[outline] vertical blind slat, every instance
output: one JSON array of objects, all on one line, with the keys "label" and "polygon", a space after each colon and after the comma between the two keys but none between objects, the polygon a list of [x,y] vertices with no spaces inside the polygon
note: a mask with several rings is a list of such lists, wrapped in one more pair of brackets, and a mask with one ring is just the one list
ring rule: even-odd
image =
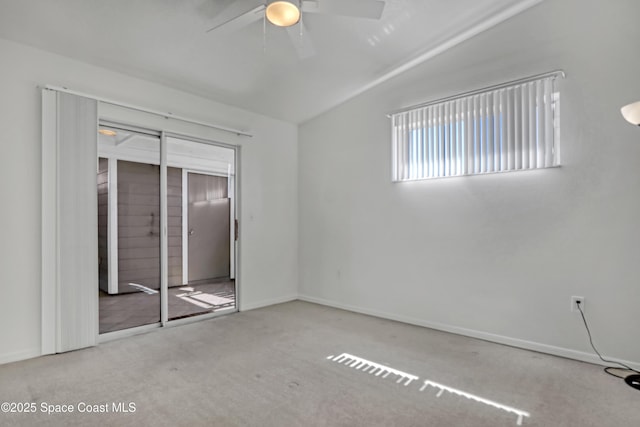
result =
[{"label": "vertical blind slat", "polygon": [[464,125],[462,118],[462,113],[461,100],[456,100],[456,114],[455,118],[456,128],[456,140],[457,162],[456,174],[459,175],[463,174],[462,170],[464,161],[464,152],[462,142],[462,134],[463,136],[462,128]]},{"label": "vertical blind slat", "polygon": [[398,124],[398,116],[394,116],[392,120],[393,120],[393,128],[394,132],[392,146],[392,158],[393,162],[392,167],[392,176],[395,181],[400,180],[399,171],[399,151],[398,142],[400,138],[400,130]]},{"label": "vertical blind slat", "polygon": [[481,106],[482,98],[478,95],[474,101],[474,128],[475,137],[474,144],[475,158],[476,160],[474,173],[481,173],[482,171],[483,160],[482,157],[482,129]]},{"label": "vertical blind slat", "polygon": [[395,174],[395,180],[402,180],[401,173],[401,154],[402,156],[401,148],[401,144],[400,142],[402,138],[401,119],[402,116],[396,116],[394,126],[396,130],[396,137],[393,144],[394,148],[394,156],[396,161],[394,166]]},{"label": "vertical blind slat", "polygon": [[456,122],[457,122],[455,118],[456,114],[456,105],[455,101],[450,103],[449,125],[450,133],[450,144],[451,148],[450,155],[450,161],[451,175],[457,175],[457,161],[458,157],[457,142]]},{"label": "vertical blind slat", "polygon": [[492,107],[491,96],[493,94],[487,93],[484,98],[484,129],[486,137],[485,140],[485,161],[486,159],[485,168],[484,172],[493,172],[493,118],[491,114]]},{"label": "vertical blind slat", "polygon": [[544,154],[545,147],[544,134],[545,136],[544,127],[545,121],[543,100],[544,96],[542,82],[536,82],[536,111],[537,115],[536,124],[536,155],[537,159],[536,164],[538,168],[544,167],[545,157],[545,152]]},{"label": "vertical blind slat", "polygon": [[410,134],[411,130],[410,124],[411,112],[409,112],[405,117],[405,154],[406,158],[405,179],[411,179],[411,166],[412,162],[411,153],[412,153],[411,144],[412,139]]},{"label": "vertical blind slat", "polygon": [[493,150],[494,156],[493,160],[494,164],[494,172],[498,172],[502,170],[501,165],[502,152],[501,151],[500,124],[501,120],[500,111],[500,91],[493,92],[493,97],[492,114],[493,118],[494,152]]},{"label": "vertical blind slat", "polygon": [[500,136],[499,127],[499,116],[497,110],[499,106],[499,92],[493,92],[491,98],[491,121],[492,143],[492,161],[493,167],[492,171],[497,173],[500,169],[500,145],[499,134]]},{"label": "vertical blind slat", "polygon": [[437,107],[431,107],[431,112],[432,120],[431,125],[433,154],[432,159],[432,176],[437,178],[439,171],[438,164],[439,160],[438,139],[438,111]]},{"label": "vertical blind slat", "polygon": [[403,119],[404,115],[398,117],[398,122],[397,126],[399,131],[398,130],[397,151],[397,175],[400,180],[404,179],[403,174],[402,176],[403,170],[403,147],[402,142],[404,135],[403,123]]},{"label": "vertical blind slat", "polygon": [[465,145],[467,153],[467,161],[465,173],[469,174],[473,174],[473,165],[475,160],[474,156],[473,145],[473,123],[472,125],[473,117],[472,112],[473,104],[472,99],[465,99],[465,109],[466,131],[465,133],[466,141]]},{"label": "vertical blind slat", "polygon": [[548,78],[544,83],[544,107],[546,120],[545,123],[545,167],[549,167],[555,164],[555,161],[553,149],[553,137],[554,133],[553,124],[552,100],[553,92],[553,82]]},{"label": "vertical blind slat", "polygon": [[460,114],[459,99],[454,102],[454,113],[452,116],[454,132],[455,158],[455,166],[454,175],[461,175],[461,157],[460,134],[461,136],[460,127]]},{"label": "vertical blind slat", "polygon": [[404,168],[406,164],[406,157],[405,159],[406,154],[405,150],[406,148],[404,144],[405,136],[406,135],[404,123],[406,115],[402,115],[400,118],[400,129],[399,152],[399,175],[401,179],[405,179],[404,172]]},{"label": "vertical blind slat", "polygon": [[411,119],[411,135],[414,141],[415,141],[413,155],[414,156],[412,161],[413,165],[412,175],[412,179],[416,179],[421,176],[420,173],[420,169],[421,161],[420,163],[421,151],[421,137],[419,131],[419,109],[413,112]]},{"label": "vertical blind slat", "polygon": [[443,132],[444,138],[445,160],[445,165],[444,176],[449,176],[451,169],[451,146],[450,137],[449,118],[450,104],[446,102],[444,106],[445,111],[443,117]]},{"label": "vertical blind slat", "polygon": [[468,102],[466,99],[462,99],[461,102],[461,144],[463,152],[463,157],[461,173],[463,175],[468,173],[468,162],[469,158],[468,147],[468,122],[469,122],[467,114]]},{"label": "vertical blind slat", "polygon": [[426,110],[421,108],[420,113],[420,117],[418,127],[418,131],[420,135],[421,144],[420,175],[424,177],[427,172],[427,162],[428,160],[426,152],[427,152],[428,145],[426,137],[426,119],[425,121],[426,114]]},{"label": "vertical blind slat", "polygon": [[448,120],[449,108],[449,104],[445,103],[443,107],[444,112],[443,113],[443,136],[444,158],[444,172],[443,176],[447,176],[450,175],[450,152],[449,129],[448,125],[449,119]]},{"label": "vertical blind slat", "polygon": [[420,120],[418,130],[420,134],[421,142],[421,147],[420,176],[425,176],[426,170],[427,159],[426,154],[427,144],[425,136],[425,110],[420,108]]},{"label": "vertical blind slat", "polygon": [[430,139],[431,163],[431,177],[437,177],[437,159],[438,155],[437,144],[437,136],[436,132],[437,128],[437,112],[434,107],[430,107],[429,110],[430,121],[429,128],[430,134],[429,141]]},{"label": "vertical blind slat", "polygon": [[486,172],[486,145],[485,126],[484,111],[486,94],[482,94],[479,98],[478,106],[478,110],[476,111],[477,117],[479,140],[478,154],[479,160],[479,173]]},{"label": "vertical blind slat", "polygon": [[403,165],[402,163],[403,169],[403,174],[402,172],[403,179],[407,179],[408,177],[409,156],[408,155],[408,143],[409,139],[408,130],[409,132],[408,125],[408,115],[404,115],[403,122]]},{"label": "vertical blind slat", "polygon": [[514,91],[513,107],[514,139],[514,148],[515,146],[514,155],[515,162],[514,165],[514,169],[517,170],[521,169],[522,165],[522,144],[521,117],[521,92],[519,88],[515,88]]},{"label": "vertical blind slat", "polygon": [[427,177],[433,177],[433,159],[432,146],[433,148],[432,140],[433,142],[432,135],[432,128],[431,109],[429,106],[426,110],[426,116],[427,116],[425,128],[426,130],[428,144],[427,151]]},{"label": "vertical blind slat", "polygon": [[438,147],[438,160],[437,165],[438,171],[436,176],[442,176],[444,171],[443,167],[444,163],[444,152],[442,142],[442,117],[443,109],[441,104],[438,108],[438,114],[436,117],[436,129],[437,135],[436,135]]},{"label": "vertical blind slat", "polygon": [[521,100],[521,128],[522,150],[521,154],[522,158],[522,169],[527,169],[529,166],[529,161],[528,120],[528,97],[528,91],[526,85],[522,85],[520,89],[522,97]]},{"label": "vertical blind slat", "polygon": [[504,90],[500,90],[496,95],[496,105],[495,109],[496,113],[496,133],[498,152],[497,163],[498,161],[498,171],[501,172],[506,169],[506,163],[507,159],[506,155],[505,138],[504,120],[503,115],[504,105],[503,107],[504,99]]},{"label": "vertical blind slat", "polygon": [[411,136],[412,128],[411,124],[412,112],[405,116],[406,142],[405,141],[406,146],[407,166],[406,170],[405,175],[407,179],[411,179],[412,165],[412,160],[413,162],[412,156],[413,152],[412,148],[412,142],[413,138]]},{"label": "vertical blind slat", "polygon": [[500,90],[500,103],[498,113],[499,113],[500,121],[499,129],[500,131],[500,171],[504,171],[507,170],[508,155],[505,136],[504,117],[505,111],[505,107],[506,99],[505,90]]},{"label": "vertical blind slat", "polygon": [[452,117],[453,113],[453,103],[447,103],[448,107],[448,111],[446,116],[447,120],[446,126],[448,138],[448,175],[455,175],[454,168],[455,148],[453,143],[454,139],[453,131],[453,121]]},{"label": "vertical blind slat", "polygon": [[457,160],[458,154],[456,140],[457,142],[456,119],[456,103],[457,102],[453,101],[449,103],[450,108],[448,118],[449,139],[450,145],[450,175],[453,176],[457,175]]},{"label": "vertical blind slat", "polygon": [[480,136],[480,117],[479,113],[480,103],[480,96],[475,96],[473,100],[473,115],[474,137],[473,143],[474,145],[474,168],[473,173],[480,173],[481,161],[481,154],[480,147],[481,149]]},{"label": "vertical blind slat", "polygon": [[415,117],[415,111],[411,111],[408,116],[408,120],[409,152],[409,171],[408,173],[409,179],[413,179],[415,175],[416,158],[415,160],[416,142],[414,137],[413,137]]},{"label": "vertical blind slat", "polygon": [[421,169],[422,143],[422,139],[420,129],[420,110],[415,110],[412,119],[412,129],[411,133],[412,137],[415,141],[414,155],[413,178],[411,179],[416,179],[421,176]]},{"label": "vertical blind slat", "polygon": [[482,142],[482,155],[483,165],[482,172],[490,172],[490,160],[492,155],[491,151],[490,134],[490,123],[489,104],[489,100],[490,94],[488,93],[482,96],[483,101],[481,106],[482,134],[483,135]]},{"label": "vertical blind slat", "polygon": [[484,165],[483,172],[491,172],[493,166],[492,157],[493,159],[491,120],[490,107],[491,105],[490,100],[491,94],[485,94],[483,98],[483,104],[481,109],[482,115],[483,144],[483,155]]},{"label": "vertical blind slat", "polygon": [[494,161],[495,171],[498,172],[502,171],[502,160],[503,156],[502,152],[501,129],[501,120],[502,120],[500,111],[501,105],[501,91],[495,91],[494,94],[494,103],[493,107],[494,125]]},{"label": "vertical blind slat", "polygon": [[537,168],[537,149],[536,132],[537,128],[536,121],[536,100],[535,83],[533,82],[528,84],[529,106],[529,117],[528,121],[529,125],[529,153],[528,151],[529,159],[529,168],[533,169]]},{"label": "vertical blind slat", "polygon": [[513,94],[513,90],[509,89],[505,89],[505,100],[506,112],[505,116],[507,128],[507,132],[506,136],[507,142],[507,170],[511,170],[514,168],[513,155],[514,151],[512,134],[513,132],[513,115],[512,108],[513,104],[512,100]]}]

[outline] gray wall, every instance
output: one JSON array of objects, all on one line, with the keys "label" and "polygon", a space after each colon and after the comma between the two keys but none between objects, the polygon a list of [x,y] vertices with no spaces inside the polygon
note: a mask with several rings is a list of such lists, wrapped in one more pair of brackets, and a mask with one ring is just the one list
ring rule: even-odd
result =
[{"label": "gray wall", "polygon": [[[331,111],[302,125],[299,132],[300,295],[304,298],[488,339],[594,361],[579,314],[569,312],[572,294],[586,297],[586,311],[597,343],[604,354],[640,363],[640,340],[635,339],[640,321],[640,300],[638,244],[640,240],[640,129],[623,121],[619,107],[640,98],[640,24],[640,2],[633,0],[598,1],[548,0]],[[536,171],[391,184],[390,179],[390,123],[385,114],[398,108],[559,68],[566,70],[568,78],[561,82],[561,168]]]}]

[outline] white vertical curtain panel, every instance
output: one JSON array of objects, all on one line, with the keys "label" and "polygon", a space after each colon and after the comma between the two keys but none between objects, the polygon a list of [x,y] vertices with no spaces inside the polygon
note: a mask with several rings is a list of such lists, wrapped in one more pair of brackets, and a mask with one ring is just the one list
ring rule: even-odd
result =
[{"label": "white vertical curtain panel", "polygon": [[42,353],[47,354],[63,352],[95,345],[98,331],[98,266],[97,231],[97,104],[95,100],[44,89],[42,115],[43,115],[42,156],[43,167],[42,222],[43,227],[42,256]]},{"label": "white vertical curtain panel", "polygon": [[558,95],[554,89],[555,76],[551,76],[515,85],[459,97],[397,113],[391,115],[393,152],[392,179],[398,181],[458,176],[553,167],[559,165],[559,154],[556,127],[558,111]]}]

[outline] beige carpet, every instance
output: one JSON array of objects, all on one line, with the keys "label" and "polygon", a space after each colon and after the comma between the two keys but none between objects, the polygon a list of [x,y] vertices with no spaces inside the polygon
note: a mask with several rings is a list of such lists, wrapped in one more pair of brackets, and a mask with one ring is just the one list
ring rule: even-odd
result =
[{"label": "beige carpet", "polygon": [[[106,343],[94,348],[0,366],[0,401],[36,403],[37,413],[19,414],[0,413],[0,425],[113,426],[517,426],[518,413],[507,409],[522,411],[522,426],[640,426],[640,392],[603,373],[600,367],[302,302],[293,302]],[[42,414],[43,405],[73,405],[74,413]],[[77,413],[88,408],[109,408],[107,413]],[[136,412],[114,413],[116,407],[132,410],[132,402]],[[344,353],[356,359],[339,358]]]}]

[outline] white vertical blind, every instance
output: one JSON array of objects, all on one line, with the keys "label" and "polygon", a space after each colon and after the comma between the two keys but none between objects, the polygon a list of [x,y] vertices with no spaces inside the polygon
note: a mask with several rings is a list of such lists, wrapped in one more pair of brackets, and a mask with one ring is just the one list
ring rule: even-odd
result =
[{"label": "white vertical blind", "polygon": [[469,95],[392,114],[393,181],[398,181],[489,173],[552,167],[559,165],[559,154],[556,127],[558,108],[558,95],[554,89],[555,75]]},{"label": "white vertical blind", "polygon": [[98,331],[98,263],[97,240],[97,101],[72,95],[43,90],[43,205],[42,209],[43,223],[42,282],[43,329],[42,354],[68,351],[95,345]]}]

